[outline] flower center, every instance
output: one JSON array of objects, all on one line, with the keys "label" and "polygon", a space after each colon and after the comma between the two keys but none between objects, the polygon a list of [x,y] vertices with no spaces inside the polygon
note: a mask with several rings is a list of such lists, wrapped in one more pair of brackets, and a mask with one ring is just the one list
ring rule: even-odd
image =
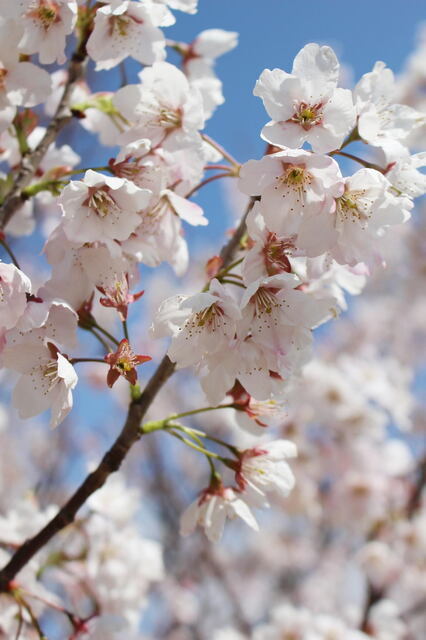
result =
[{"label": "flower center", "polygon": [[60,22],[59,8],[56,2],[52,2],[48,0],[41,0],[38,2],[34,2],[30,5],[30,9],[26,14],[33,18],[41,24],[42,28],[46,31],[55,23]]},{"label": "flower center", "polygon": [[272,276],[282,272],[291,272],[291,265],[286,254],[290,254],[295,247],[293,238],[279,239],[274,233],[270,233],[264,248],[263,251],[265,265],[268,275]]},{"label": "flower center", "polygon": [[181,116],[179,112],[168,108],[160,108],[159,120],[159,124],[165,128],[176,128],[181,126]]},{"label": "flower center", "polygon": [[43,377],[47,379],[48,385],[47,392],[51,391],[55,385],[59,382],[60,379],[58,375],[58,364],[57,360],[52,359],[47,362],[43,367],[42,372]]},{"label": "flower center", "polygon": [[290,119],[291,122],[295,122],[301,126],[306,130],[310,129],[314,126],[322,123],[323,114],[322,109],[323,105],[320,103],[313,105],[309,105],[303,101],[298,107],[294,114]]},{"label": "flower center", "polygon": [[82,203],[92,209],[100,218],[104,218],[110,214],[117,211],[118,209],[116,202],[109,193],[107,189],[103,187],[99,188],[94,187],[90,187],[88,198]]},{"label": "flower center", "polygon": [[7,75],[8,71],[4,68],[0,67],[0,90],[5,90],[5,79]]},{"label": "flower center", "polygon": [[336,199],[336,209],[340,219],[343,222],[348,221],[366,223],[371,216],[371,207],[372,205],[371,200],[365,197],[365,190],[359,190],[357,191],[349,191],[340,197]]},{"label": "flower center", "polygon": [[143,21],[135,17],[128,14],[117,15],[110,16],[109,21],[109,27],[110,35],[111,37],[114,33],[121,37],[125,37],[128,35],[129,29],[134,23],[142,25]]},{"label": "flower center", "polygon": [[214,303],[209,307],[195,314],[195,324],[199,327],[206,327],[211,331],[215,331],[222,323],[223,318],[224,314],[223,310],[218,304]]},{"label": "flower center", "polygon": [[255,310],[255,315],[259,316],[265,313],[271,314],[275,308],[277,308],[281,306],[273,292],[273,291],[264,287],[260,287],[252,297],[250,301],[254,304]]}]

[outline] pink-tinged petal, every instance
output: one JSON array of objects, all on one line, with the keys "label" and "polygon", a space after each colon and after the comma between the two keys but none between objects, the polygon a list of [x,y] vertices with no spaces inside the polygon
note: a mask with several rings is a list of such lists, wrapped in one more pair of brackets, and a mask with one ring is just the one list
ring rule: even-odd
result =
[{"label": "pink-tinged petal", "polygon": [[310,43],[303,47],[294,60],[292,72],[305,82],[309,83],[312,97],[314,100],[325,94],[336,86],[338,79],[340,67],[339,63],[333,49],[327,46],[320,46],[315,43]]},{"label": "pink-tinged petal", "polygon": [[294,101],[300,94],[300,80],[282,70],[277,68],[272,70],[266,69],[263,71],[256,83],[253,93],[256,96],[262,98],[266,111],[271,118],[276,121],[284,121],[290,118],[294,112]]},{"label": "pink-tinged petal", "polygon": [[193,226],[197,226],[201,225],[204,226],[208,224],[208,220],[204,217],[202,208],[199,205],[184,198],[171,191],[167,190],[167,197],[171,205],[180,218]]},{"label": "pink-tinged petal", "polygon": [[44,394],[37,386],[37,382],[33,378],[28,375],[23,375],[18,381],[14,389],[12,397],[13,406],[17,408],[20,418],[25,419],[35,416],[47,410],[51,406],[53,390]]},{"label": "pink-tinged petal", "polygon": [[296,149],[301,147],[307,138],[307,132],[298,124],[294,122],[277,122],[271,121],[264,126],[261,132],[261,138],[273,145],[280,147],[291,147]]},{"label": "pink-tinged petal", "polygon": [[183,536],[188,536],[194,532],[198,522],[199,511],[199,507],[198,500],[194,500],[185,510],[182,514],[180,520],[180,534]]}]

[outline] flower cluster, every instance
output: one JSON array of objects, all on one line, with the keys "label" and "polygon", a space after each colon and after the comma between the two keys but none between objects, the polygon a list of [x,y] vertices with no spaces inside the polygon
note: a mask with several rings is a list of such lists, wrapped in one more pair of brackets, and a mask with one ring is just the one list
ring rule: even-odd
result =
[{"label": "flower cluster", "polygon": [[[262,158],[239,162],[220,144],[203,132],[223,97],[215,61],[237,45],[238,33],[206,28],[189,42],[167,39],[165,29],[175,23],[174,11],[197,12],[197,0],[20,0],[0,3],[0,382],[7,393],[12,384],[13,413],[5,414],[0,403],[0,448],[6,471],[0,473],[0,635],[23,640],[45,637],[45,628],[62,625],[55,620],[61,614],[70,640],[139,640],[140,604],[150,606],[146,596],[151,583],[162,580],[154,599],[161,614],[158,638],[212,637],[213,639],[414,640],[417,628],[407,607],[412,595],[425,587],[418,565],[424,546],[421,484],[415,477],[417,444],[411,449],[404,440],[425,421],[411,388],[424,343],[424,229],[403,224],[411,218],[415,199],[426,193],[426,154],[418,147],[425,135],[424,96],[413,89],[424,83],[424,42],[402,81],[380,60],[352,89],[339,87],[341,68],[334,51],[329,46],[308,43],[296,56],[291,71],[264,69],[254,87],[269,117],[259,136],[267,144]],[[15,469],[30,467],[41,506],[62,501],[61,485],[82,471],[72,455],[72,471],[60,473],[51,460],[51,446],[37,440],[42,419],[25,439],[18,418],[34,418],[50,409],[50,427],[56,427],[71,415],[78,379],[76,365],[89,363],[89,374],[78,373],[89,383],[78,398],[77,419],[91,417],[91,392],[106,398],[99,429],[88,434],[64,427],[45,440],[81,453],[112,435],[116,439],[95,467],[89,450],[90,473],[64,507],[39,507],[36,498],[20,499],[30,488]],[[195,293],[172,294],[172,276],[195,275],[186,233],[209,224],[209,214],[193,199],[205,185],[222,178],[234,183],[247,204],[228,241],[218,253],[203,255],[207,280]],[[202,583],[206,565],[225,585],[224,596],[236,610],[244,636],[232,628],[198,627],[193,585]],[[261,551],[248,533],[238,532],[226,564],[194,536],[190,544],[179,540],[201,527],[210,542],[219,542],[227,521],[239,518],[253,530],[260,530],[255,509],[286,505],[284,518],[265,533]],[[335,331],[335,347],[326,346],[313,357],[313,331],[348,308],[347,295],[358,295],[367,285],[366,302],[356,306],[355,320],[341,320]],[[70,145],[55,140],[68,124],[107,148],[102,167],[80,157]],[[149,484],[140,519],[137,516],[140,492],[128,487],[120,473],[108,479],[143,435],[142,462],[129,459],[131,474]],[[166,562],[177,569],[175,576],[164,575],[161,545],[141,535],[136,522],[150,532],[161,517]],[[241,606],[225,573],[247,554],[249,569],[237,587],[245,592]],[[116,69],[123,81],[117,90],[99,91],[91,73]],[[137,366],[160,359],[156,338],[166,338],[167,353],[148,382],[139,379]],[[30,235],[40,244],[42,259],[18,255],[22,246],[15,237]],[[356,594],[339,593],[342,571],[356,575]],[[115,421],[114,398],[129,409],[120,434]],[[173,372],[192,367],[197,383],[191,383],[188,372],[176,376],[176,386],[161,392]],[[209,478],[184,456],[197,454],[208,464]],[[10,577],[17,553],[28,557],[22,574]],[[140,68],[128,83],[125,64],[130,57]],[[151,432],[162,431],[170,446],[162,451]],[[244,624],[246,602],[257,601]],[[44,65],[63,65],[69,57],[69,68],[49,70]],[[17,452],[7,444],[8,423]],[[204,487],[187,507],[194,486]],[[185,557],[186,544],[199,563]],[[40,550],[37,527],[47,544]],[[39,470],[49,470],[45,487]]]}]

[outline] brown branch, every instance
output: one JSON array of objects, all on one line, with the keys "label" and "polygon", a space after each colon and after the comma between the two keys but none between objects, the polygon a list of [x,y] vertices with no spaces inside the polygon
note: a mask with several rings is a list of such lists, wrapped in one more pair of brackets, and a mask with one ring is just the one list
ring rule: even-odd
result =
[{"label": "brown branch", "polygon": [[[12,557],[0,573],[0,593],[8,591],[11,582],[19,571],[25,566],[40,549],[44,546],[60,531],[73,522],[77,512],[94,492],[103,486],[110,474],[118,470],[130,449],[140,438],[142,434],[140,427],[142,420],[155,397],[162,387],[173,374],[175,370],[175,364],[165,355],[139,398],[130,404],[126,420],[121,432],[96,469],[88,475],[80,486],[50,522],[33,537],[25,541]],[[233,253],[245,231],[245,220],[254,203],[252,199],[234,235],[220,253],[224,258],[224,267],[231,263]]]},{"label": "brown branch", "polygon": [[12,188],[5,198],[0,210],[0,230],[4,228],[14,214],[24,203],[26,199],[23,190],[29,185],[41,163],[49,147],[57,137],[59,133],[73,118],[68,108],[69,98],[76,84],[84,74],[86,55],[86,43],[91,30],[87,29],[86,34],[72,57],[68,72],[68,76],[60,102],[54,115],[47,128],[43,137],[35,149],[22,157],[21,163]]}]

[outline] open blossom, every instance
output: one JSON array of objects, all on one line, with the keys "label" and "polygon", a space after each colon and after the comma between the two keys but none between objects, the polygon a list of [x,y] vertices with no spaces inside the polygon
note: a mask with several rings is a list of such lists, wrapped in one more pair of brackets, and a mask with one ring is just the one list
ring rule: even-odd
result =
[{"label": "open blossom", "polygon": [[265,108],[272,120],[262,130],[262,138],[273,145],[284,147],[299,148],[307,141],[317,153],[326,153],[340,147],[344,139],[355,123],[355,112],[350,91],[337,87],[339,71],[339,64],[333,50],[329,47],[312,43],[305,46],[296,56],[291,74],[279,69],[263,71],[255,86],[254,95],[262,98]]},{"label": "open blossom", "polygon": [[224,98],[222,94],[222,83],[214,72],[214,63],[216,58],[231,50],[237,46],[238,36],[236,32],[227,31],[220,29],[208,29],[201,32],[183,53],[183,69],[191,84],[199,90],[201,94],[206,117],[210,117],[216,107],[224,102]]},{"label": "open blossom", "polygon": [[11,107],[21,106],[30,107],[43,102],[49,94],[51,89],[51,80],[49,74],[44,70],[29,62],[20,62],[19,55],[16,44],[20,37],[21,30],[13,21],[0,19],[0,111],[6,110],[6,117],[0,119],[1,129],[6,128],[13,118],[14,112]]},{"label": "open blossom", "polygon": [[262,196],[262,212],[268,227],[273,231],[281,233],[285,230],[289,234],[294,233],[300,223],[299,217],[312,215],[319,212],[327,202],[331,206],[332,198],[340,195],[343,191],[343,179],[341,175],[339,166],[333,158],[301,150],[286,149],[277,153],[265,156],[260,161],[254,160],[249,161],[241,167],[239,185],[240,190],[249,195],[256,196]]},{"label": "open blossom", "polygon": [[171,64],[166,62],[157,62],[140,72],[141,85],[129,85],[122,88],[114,95],[113,104],[120,113],[132,126],[123,134],[122,139],[123,144],[142,138],[147,138],[152,142],[152,146],[162,145],[166,150],[175,150],[189,146],[200,145],[201,139],[198,132],[204,125],[204,117],[201,96],[196,88],[191,88],[186,77],[181,71]]},{"label": "open blossom", "polygon": [[62,64],[67,60],[64,52],[66,41],[66,36],[73,31],[77,18],[77,0],[21,0],[13,4],[13,17],[18,20],[24,31],[23,35],[18,45],[19,50],[26,54],[33,54],[38,53],[40,64],[50,64],[56,62]]},{"label": "open blossom", "polygon": [[24,313],[27,303],[27,296],[31,291],[31,283],[28,277],[14,265],[0,262],[0,332],[3,328],[7,330],[14,327],[19,319]]},{"label": "open blossom", "polygon": [[374,169],[361,169],[345,180],[345,191],[336,201],[336,211],[328,220],[328,227],[324,224],[322,229],[317,228],[318,237],[323,234],[325,242],[329,241],[331,254],[339,263],[353,265],[360,262],[367,262],[374,260],[380,260],[378,242],[385,232],[387,227],[405,222],[409,216],[407,210],[402,207],[398,199],[393,196],[389,190],[391,186],[387,178]]},{"label": "open blossom", "polygon": [[[234,338],[237,321],[240,317],[240,312],[234,298],[229,294],[224,286],[215,279],[211,281],[209,291],[197,294],[181,301],[177,306],[174,298],[166,300],[160,308],[161,325],[166,334],[172,328],[173,335],[172,342],[168,351],[169,357],[181,367],[185,367],[199,363],[205,353],[213,353],[227,348],[229,341]],[[162,328],[157,325],[156,335],[162,335],[157,330]]]},{"label": "open blossom", "polygon": [[113,4],[106,4],[97,9],[94,23],[94,27],[87,44],[87,51],[91,58],[96,61],[96,70],[109,69],[117,65],[129,55],[143,64],[150,65],[165,58],[165,39],[163,33],[158,27],[164,23],[164,12],[161,7],[151,4],[144,4],[133,1],[124,0]]},{"label": "open blossom", "polygon": [[118,379],[120,375],[133,385],[135,385],[137,380],[137,375],[136,366],[152,359],[150,356],[136,355],[131,348],[127,339],[123,339],[119,344],[115,353],[109,353],[104,358],[105,360],[110,366],[107,376],[107,384],[111,388]]},{"label": "open blossom", "polygon": [[227,518],[232,519],[239,517],[249,526],[256,531],[258,530],[258,525],[249,507],[239,494],[229,487],[224,487],[221,481],[217,481],[201,493],[199,498],[189,505],[182,515],[180,522],[180,533],[184,536],[191,534],[198,525],[202,527],[208,539],[212,542],[218,542],[223,534],[224,526]]},{"label": "open blossom", "polygon": [[[129,281],[133,281],[136,275],[134,262],[121,254],[112,256],[107,247],[96,243],[87,243],[82,246],[78,243],[69,241],[65,235],[63,229],[60,224],[51,234],[44,248],[48,262],[52,265],[52,274],[41,290],[40,295],[54,296],[59,290],[62,299],[67,301],[74,309],[79,309],[84,302],[89,299],[96,287],[107,292],[108,290],[117,291],[117,284],[124,297],[125,288],[124,279],[127,283],[125,273],[129,277]],[[117,302],[120,298],[114,297]]]},{"label": "open blossom", "polygon": [[100,304],[107,307],[116,309],[122,321],[127,320],[128,306],[139,299],[143,295],[144,291],[133,294],[129,294],[129,277],[127,273],[116,277],[113,286],[105,287],[97,285],[97,289],[102,293],[104,297],[100,298]]},{"label": "open blossom", "polygon": [[307,252],[309,256],[320,255],[328,248],[320,242],[315,228],[324,224],[323,220],[335,209],[334,198],[343,194],[344,182],[338,165],[332,158],[300,150],[289,150],[266,156],[261,161],[251,160],[241,168],[239,188],[249,195],[260,195],[261,199],[259,208],[263,216],[268,230],[278,235],[294,238],[294,246]]},{"label": "open blossom", "polygon": [[426,176],[418,169],[426,166],[426,152],[421,152],[413,155],[402,157],[392,164],[390,170],[386,171],[386,176],[394,188],[395,186],[402,195],[408,196],[410,199],[422,196],[426,193]]},{"label": "open blossom", "polygon": [[332,315],[332,300],[326,298],[320,302],[307,294],[294,288],[300,283],[294,274],[283,273],[278,275],[259,279],[248,285],[241,302],[242,319],[237,327],[238,334],[242,337],[248,334],[252,337],[253,341],[270,352],[271,363],[275,364],[271,369],[283,375],[290,369],[305,359],[311,340],[310,330],[318,326]]},{"label": "open blossom", "polygon": [[292,472],[286,460],[297,456],[297,449],[295,444],[287,440],[277,440],[269,443],[263,443],[253,448],[245,450],[240,454],[236,469],[236,480],[238,485],[243,492],[248,486],[256,492],[263,495],[269,491],[276,491],[287,496],[294,486],[295,480]]},{"label": "open blossom", "polygon": [[141,222],[138,213],[147,205],[151,195],[150,191],[146,189],[141,189],[128,180],[114,177],[109,177],[91,170],[87,170],[83,181],[72,181],[63,191],[59,200],[63,213],[62,225],[66,236],[71,241],[83,244],[97,241],[105,243],[112,254],[116,254],[120,251],[116,241],[125,241]]},{"label": "open blossom", "polygon": [[52,343],[42,344],[30,335],[28,340],[24,340],[18,344],[7,348],[3,355],[3,365],[21,374],[13,393],[13,405],[17,408],[21,418],[29,418],[50,409],[51,413],[50,427],[55,427],[59,425],[70,411],[73,405],[72,392],[77,383],[78,378],[72,365],[58,350]]},{"label": "open blossom", "polygon": [[397,89],[393,73],[383,62],[377,61],[374,66],[372,71],[364,74],[354,89],[354,96],[358,117],[358,132],[362,139],[372,145],[383,149],[388,163],[397,160],[401,155],[405,155],[409,136],[426,123],[426,116],[409,106],[395,103]]}]

